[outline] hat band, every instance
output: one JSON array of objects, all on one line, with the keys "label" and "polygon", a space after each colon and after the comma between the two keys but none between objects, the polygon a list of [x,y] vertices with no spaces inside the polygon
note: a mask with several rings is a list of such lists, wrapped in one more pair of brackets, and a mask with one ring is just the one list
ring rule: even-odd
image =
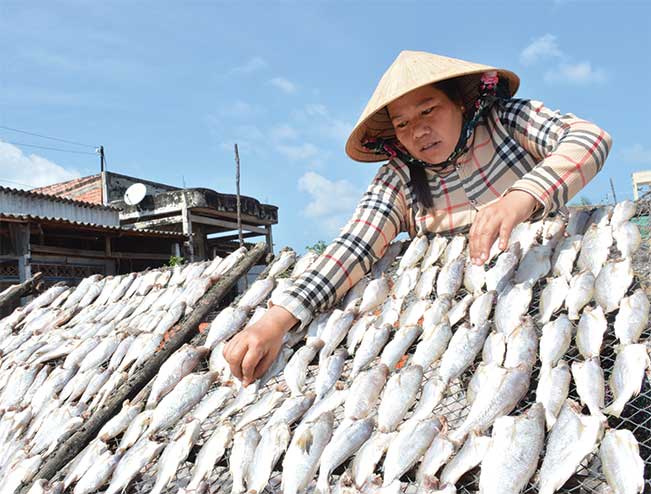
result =
[{"label": "hat band", "polygon": [[499,77],[497,71],[489,71],[482,74],[478,89],[479,95],[475,101],[472,115],[464,121],[459,138],[454,150],[446,160],[435,164],[416,159],[408,152],[395,136],[387,139],[379,137],[365,140],[362,144],[366,149],[376,154],[392,158],[396,157],[407,163],[426,167],[443,168],[456,163],[457,159],[468,151],[468,142],[475,128],[479,122],[490,110],[496,102],[510,100],[509,83],[508,79]]}]

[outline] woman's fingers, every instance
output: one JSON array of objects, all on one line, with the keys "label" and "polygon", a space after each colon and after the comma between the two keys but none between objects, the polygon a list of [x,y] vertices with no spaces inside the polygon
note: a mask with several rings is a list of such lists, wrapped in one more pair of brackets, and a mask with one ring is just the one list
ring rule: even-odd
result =
[{"label": "woman's fingers", "polygon": [[253,381],[257,380],[262,377],[272,364],[278,354],[274,354],[272,351],[268,351],[266,354],[258,364],[254,372]]},{"label": "woman's fingers", "polygon": [[501,225],[499,231],[499,247],[503,252],[508,247],[510,236],[514,227],[515,227],[516,222],[511,220],[504,220]]},{"label": "woman's fingers", "polygon": [[469,234],[469,254],[472,262],[477,265],[481,264],[480,260],[479,241],[480,235],[483,230],[483,226],[485,222],[486,215],[485,210],[481,210],[478,214],[472,224]]},{"label": "woman's fingers", "polygon": [[254,376],[256,368],[267,352],[260,345],[253,342],[249,342],[246,354],[243,359],[241,368],[242,370],[242,382],[245,387],[255,380]]},{"label": "woman's fingers", "polygon": [[239,379],[242,380],[243,376],[242,367],[243,360],[248,350],[248,346],[245,340],[238,339],[238,340],[229,342],[229,347],[224,349],[224,355],[229,365],[232,374]]},{"label": "woman's fingers", "polygon": [[490,249],[497,235],[501,219],[492,208],[488,208],[482,211],[483,214],[478,215],[471,228],[469,243],[469,251],[472,262],[477,265],[481,265],[487,261]]},{"label": "woman's fingers", "polygon": [[478,251],[477,255],[480,260],[479,265],[484,264],[488,259],[490,249],[498,235],[499,230],[503,221],[500,217],[495,217],[488,220],[483,226],[481,231],[478,235],[477,243],[478,243],[477,251]]}]

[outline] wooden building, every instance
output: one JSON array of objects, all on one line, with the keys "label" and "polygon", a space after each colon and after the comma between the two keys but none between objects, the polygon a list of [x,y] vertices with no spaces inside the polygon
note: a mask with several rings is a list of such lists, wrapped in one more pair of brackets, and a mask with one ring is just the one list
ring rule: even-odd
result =
[{"label": "wooden building", "polygon": [[0,187],[0,289],[25,280],[38,271],[43,272],[43,281],[47,286],[61,280],[73,284],[84,277],[97,273],[105,275],[137,271],[167,263],[172,255],[180,255],[182,245],[188,238],[180,232],[149,230],[120,225],[119,209],[111,206],[29,191]]},{"label": "wooden building", "polygon": [[[186,235],[187,239],[182,250],[182,256],[191,261],[210,259],[217,255],[225,255],[239,247],[238,238],[236,195],[221,193],[205,188],[182,188],[111,172],[104,172],[95,175],[36,189],[39,192],[77,200],[82,200],[119,209],[119,224],[123,227],[173,232]],[[265,238],[269,252],[273,252],[272,226],[278,223],[278,207],[262,203],[251,197],[241,195],[241,220],[244,239]],[[124,200],[124,194],[129,187],[138,182],[146,187],[146,196],[137,205],[127,205]]]}]

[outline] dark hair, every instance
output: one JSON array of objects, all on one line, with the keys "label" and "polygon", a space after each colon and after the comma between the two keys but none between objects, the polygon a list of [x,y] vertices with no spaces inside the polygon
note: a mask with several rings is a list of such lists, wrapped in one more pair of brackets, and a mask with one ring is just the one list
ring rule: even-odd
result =
[{"label": "dark hair", "polygon": [[[411,178],[410,183],[413,188],[417,201],[427,209],[433,208],[433,202],[430,189],[425,170],[422,166],[407,162]],[[454,79],[449,79],[432,84],[433,87],[441,91],[455,104],[461,105],[463,101],[458,82]]]}]

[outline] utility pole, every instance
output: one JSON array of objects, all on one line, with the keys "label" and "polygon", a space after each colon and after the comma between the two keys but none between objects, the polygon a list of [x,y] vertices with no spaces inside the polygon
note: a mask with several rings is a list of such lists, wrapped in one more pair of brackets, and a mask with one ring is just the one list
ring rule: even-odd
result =
[{"label": "utility pole", "polygon": [[100,157],[101,172],[105,172],[106,170],[106,164],[105,160],[104,147],[101,145],[100,145],[98,150]]},{"label": "utility pole", "polygon": [[609,178],[611,188],[613,195],[615,205],[617,203],[617,199],[615,191],[614,184],[612,178]]},{"label": "utility pole", "polygon": [[244,245],[243,240],[242,226],[241,219],[241,210],[240,187],[240,161],[237,142],[234,146],[235,155],[236,167],[236,196],[237,218],[238,233],[239,239],[239,244],[241,248]]}]

